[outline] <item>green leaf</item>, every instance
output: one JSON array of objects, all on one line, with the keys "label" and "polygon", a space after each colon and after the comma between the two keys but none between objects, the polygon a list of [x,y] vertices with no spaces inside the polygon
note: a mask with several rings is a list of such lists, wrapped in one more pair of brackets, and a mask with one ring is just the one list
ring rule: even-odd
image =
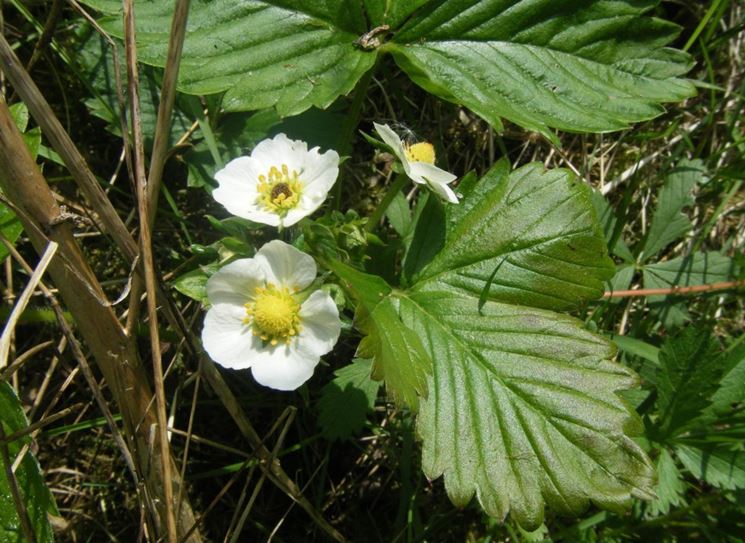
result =
[{"label": "green leaf", "polygon": [[427,376],[431,371],[432,362],[429,354],[424,350],[420,338],[407,326],[403,325],[398,313],[398,299],[392,296],[392,289],[379,277],[363,273],[336,261],[327,262],[327,266],[342,280],[343,285],[360,302],[355,319],[357,327],[366,334],[358,348],[358,356],[373,359],[372,378],[385,380],[387,391],[396,403],[408,405],[412,409],[417,409],[420,397],[427,397]]},{"label": "green leaf", "polygon": [[718,488],[732,490],[745,488],[745,451],[739,450],[731,450],[724,447],[715,447],[700,448],[684,445],[678,445],[675,450],[678,457],[686,468],[698,479]]},{"label": "green leaf", "polygon": [[[628,505],[633,497],[650,497],[653,476],[650,461],[629,436],[641,433],[642,426],[635,412],[617,393],[635,386],[639,379],[628,369],[611,361],[615,348],[606,340],[584,329],[581,321],[548,310],[575,306],[582,300],[599,295],[613,270],[587,189],[566,171],[546,171],[535,163],[511,173],[503,161],[481,179],[458,186],[464,197],[458,205],[444,207],[432,199],[418,217],[410,254],[419,246],[409,277],[413,285],[406,291],[380,289],[378,293],[400,317],[398,325],[420,341],[433,363],[427,397],[421,399],[417,430],[423,441],[423,470],[430,479],[443,475],[447,492],[455,504],[463,507],[475,495],[487,513],[503,519],[508,512],[526,530],[540,527],[546,504],[560,513],[577,515],[592,502],[615,510]],[[387,387],[398,378],[386,374]],[[445,230],[443,245],[437,229]],[[400,356],[399,365],[412,363]]]},{"label": "green leaf", "polygon": [[742,341],[731,350],[726,352],[722,355],[722,364],[725,369],[725,373],[720,382],[718,390],[711,396],[711,409],[717,413],[723,413],[731,410],[736,404],[745,401],[745,342]]},{"label": "green leaf", "polygon": [[[603,281],[613,275],[614,266],[607,256],[607,250],[594,214],[588,187],[577,180],[571,172],[564,170],[545,171],[541,164],[533,163],[508,174],[502,166],[495,167],[468,192],[459,206],[448,206],[450,225],[444,247],[415,277],[418,291],[447,290],[480,297],[483,289],[489,287],[485,297],[490,300],[555,310],[573,308],[585,300],[599,297],[604,292]],[[421,236],[429,237],[429,230],[422,229]]]},{"label": "green leaf", "polygon": [[197,269],[188,272],[180,276],[173,281],[173,287],[181,293],[205,305],[209,303],[206,286],[207,281],[211,275],[215,273],[220,268],[216,263],[208,266],[203,266]]},{"label": "green leaf", "polygon": [[629,354],[640,357],[657,365],[659,364],[659,348],[638,339],[626,336],[614,336],[610,339],[619,347],[619,349]]},{"label": "green leaf", "polygon": [[[107,122],[107,129],[114,134],[121,135],[121,126],[119,114],[120,107],[116,91],[115,65],[111,45],[89,25],[80,25],[77,38],[78,43],[73,57],[94,96],[85,101],[92,114]],[[143,67],[140,72],[140,102],[142,131],[147,149],[152,147],[157,119],[160,91],[160,72],[150,67]],[[173,144],[189,130],[192,120],[178,107],[178,101],[172,116],[169,144]],[[126,67],[122,52],[120,52],[120,66],[122,81],[126,82]],[[179,101],[185,101],[187,97],[180,96]]]},{"label": "green leaf", "polygon": [[[191,94],[225,93],[222,106],[229,111],[245,111],[274,107],[281,116],[294,115],[314,106],[325,109],[340,95],[349,93],[363,74],[373,66],[375,54],[366,52],[355,46],[354,41],[368,29],[360,2],[355,0],[308,2],[300,0],[284,0],[280,2],[217,0],[209,2],[195,2],[191,5],[179,76],[179,90]],[[136,1],[138,56],[143,62],[163,66],[166,56],[173,5],[170,1]],[[107,1],[91,0],[86,3],[105,12],[119,14],[122,5]],[[118,15],[102,20],[103,27],[114,35],[122,36],[121,19]]]},{"label": "green leaf", "polygon": [[334,372],[336,377],[322,389],[318,405],[319,413],[318,421],[327,439],[334,440],[342,440],[347,439],[358,432],[364,427],[368,412],[373,409],[380,385],[380,383],[370,379],[372,361],[364,359],[356,359],[349,365]]},{"label": "green leaf", "polygon": [[625,434],[637,434],[642,430],[637,416],[615,392],[637,385],[637,379],[630,370],[610,361],[614,351],[609,342],[583,329],[581,321],[544,310],[487,301],[479,314],[477,297],[458,292],[422,292],[399,298],[402,322],[422,340],[426,352],[432,353],[434,368],[427,399],[422,400],[417,429],[423,440],[423,470],[430,479],[444,474],[445,488],[455,504],[464,507],[475,494],[486,512],[502,519],[508,512],[526,529],[538,528],[544,518],[544,502],[561,514],[579,515],[591,502],[616,510],[629,504],[632,496],[649,498],[653,472],[644,452]]},{"label": "green leaf", "polygon": [[655,489],[656,497],[649,505],[648,510],[649,514],[653,516],[657,516],[661,514],[667,514],[672,508],[681,506],[685,504],[685,494],[686,486],[680,471],[676,465],[674,460],[666,448],[662,448],[657,461],[657,470],[658,482]]},{"label": "green leaf", "polygon": [[[41,543],[53,543],[54,537],[48,515],[59,515],[53,496],[46,486],[39,464],[31,452],[27,450],[15,471],[15,475],[36,540]],[[0,540],[7,543],[23,543],[25,540],[11,494],[8,480],[5,472],[6,468],[1,458],[2,470],[0,474]],[[0,421],[7,436],[27,428],[28,424],[20,402],[9,383],[0,382]],[[10,457],[13,462],[25,445],[31,441],[28,435],[8,443]]]},{"label": "green leaf", "polygon": [[688,328],[676,336],[670,337],[663,345],[659,353],[659,373],[657,378],[659,419],[658,424],[662,439],[680,434],[695,424],[701,424],[700,416],[710,404],[709,398],[716,390],[723,370],[721,359],[718,355],[718,348],[709,329]]},{"label": "green leaf", "polygon": [[692,225],[689,219],[682,212],[684,208],[693,205],[694,201],[691,194],[695,186],[702,181],[705,169],[702,160],[681,160],[673,170],[667,176],[660,193],[643,248],[642,260],[647,260],[654,256],[671,243],[678,240],[690,231]]},{"label": "green leaf", "polygon": [[691,66],[690,56],[664,47],[678,34],[678,26],[643,15],[658,2],[652,0],[629,2],[589,1],[583,2],[561,1],[440,0],[430,2],[412,16],[396,34],[389,47],[399,65],[424,89],[443,98],[466,106],[499,129],[503,117],[524,127],[552,137],[549,127],[567,130],[597,132],[624,128],[630,123],[652,118],[663,112],[660,102],[677,101],[695,94],[693,84],[680,78]]},{"label": "green leaf", "polygon": [[605,197],[599,190],[591,190],[592,201],[609,247],[610,252],[618,256],[628,263],[633,264],[636,260],[624,240],[622,235],[618,235],[614,243],[613,240],[617,226],[618,220],[612,208]]},{"label": "green leaf", "polygon": [[[442,98],[465,105],[498,128],[502,117],[551,137],[550,127],[579,131],[604,131],[624,128],[633,122],[652,118],[663,112],[660,102],[680,100],[694,94],[694,85],[680,78],[692,65],[688,54],[663,47],[677,36],[678,26],[643,15],[657,2],[640,0],[633,3],[590,0],[583,2],[522,0],[505,4],[502,0],[420,0],[401,2],[382,0],[328,0],[320,2],[252,0],[238,3],[228,0],[192,3],[180,74],[179,90],[192,94],[224,93],[223,107],[232,112],[275,107],[281,116],[295,115],[313,106],[324,108],[351,91],[381,53],[389,52],[416,83]],[[167,0],[140,1],[136,3],[138,52],[143,62],[164,66],[173,4]],[[101,21],[106,30],[121,37],[120,4],[111,0],[87,0],[87,4],[113,16]],[[391,30],[377,35],[383,46],[368,51],[357,39],[385,23]]]},{"label": "green leaf", "polygon": [[392,227],[402,237],[406,236],[409,230],[411,223],[411,213],[408,202],[405,197],[401,192],[398,192],[390,204],[386,211],[386,216],[389,220]]}]

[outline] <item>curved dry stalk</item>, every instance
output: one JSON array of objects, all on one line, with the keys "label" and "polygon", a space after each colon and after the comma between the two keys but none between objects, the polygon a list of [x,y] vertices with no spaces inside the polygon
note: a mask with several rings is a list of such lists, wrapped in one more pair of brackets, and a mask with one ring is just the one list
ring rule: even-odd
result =
[{"label": "curved dry stalk", "polygon": [[647,289],[625,290],[611,291],[604,293],[603,298],[642,297],[660,295],[689,295],[717,291],[733,289],[745,287],[745,280],[721,282],[701,285],[687,286],[675,286],[667,288]]},{"label": "curved dry stalk", "polygon": [[[159,508],[154,513],[155,518],[164,518],[163,472],[158,462],[152,460],[159,457],[160,447],[158,443],[151,444],[149,438],[151,429],[158,426],[157,418],[149,406],[152,396],[147,377],[139,358],[134,339],[125,334],[102,289],[75,240],[71,226],[57,205],[51,192],[17,129],[4,100],[0,98],[0,172],[0,187],[19,212],[18,216],[37,251],[41,252],[49,240],[59,243],[58,256],[50,262],[48,270],[79,330],[92,352],[121,410],[127,434],[131,438],[137,467],[145,482],[145,489]],[[194,523],[192,508],[185,499],[181,511],[180,524],[186,529]],[[202,541],[198,533],[188,540],[194,542]],[[182,481],[174,480],[179,486]]]}]

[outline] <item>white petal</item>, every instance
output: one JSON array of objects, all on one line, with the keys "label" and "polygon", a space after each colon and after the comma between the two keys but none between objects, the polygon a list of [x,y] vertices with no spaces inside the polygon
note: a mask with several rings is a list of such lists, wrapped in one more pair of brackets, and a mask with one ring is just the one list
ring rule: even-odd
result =
[{"label": "white petal", "polygon": [[251,369],[254,379],[259,383],[265,386],[279,390],[287,391],[296,389],[304,383],[311,377],[320,358],[316,356],[307,356],[298,352],[293,341],[293,344],[274,347],[269,356],[263,356],[252,364]]},{"label": "white petal", "polygon": [[311,294],[302,305],[299,313],[301,325],[301,330],[298,336],[298,350],[309,355],[321,356],[331,351],[338,340],[341,328],[338,310],[329,294],[321,290],[317,290]]},{"label": "white petal", "polygon": [[280,240],[272,240],[261,247],[255,257],[264,270],[267,283],[272,283],[276,285],[291,288],[297,288],[301,290],[308,286],[315,279],[317,271],[315,262],[311,256]]},{"label": "white petal", "polygon": [[307,152],[307,144],[300,140],[291,140],[283,132],[270,139],[266,139],[259,143],[253,150],[251,155],[264,169],[262,173],[266,175],[272,166],[280,168],[282,164],[287,164],[290,170],[302,167],[303,163],[303,158]]},{"label": "white petal", "polygon": [[423,162],[413,162],[411,165],[411,170],[409,174],[413,180],[420,183],[425,182],[440,196],[452,203],[458,203],[456,195],[447,185],[457,179],[455,175],[439,168],[435,165]]},{"label": "white petal", "polygon": [[303,198],[295,208],[289,210],[282,219],[282,224],[285,228],[295,224],[305,217],[313,213],[323,203],[323,199],[318,199],[315,203],[310,198],[306,199]]},{"label": "white petal", "polygon": [[235,369],[245,369],[252,365],[253,359],[262,342],[259,338],[253,335],[251,327],[243,323],[246,313],[245,308],[232,304],[218,304],[212,306],[206,315],[202,332],[202,341],[205,349],[211,358],[217,363],[225,367]]},{"label": "white petal", "polygon": [[209,278],[206,285],[208,297],[212,305],[229,303],[243,307],[246,302],[252,299],[256,287],[263,286],[265,282],[265,274],[261,265],[254,259],[240,259],[226,265]]},{"label": "white petal", "polygon": [[394,153],[404,165],[406,167],[408,160],[406,157],[403,145],[400,138],[398,136],[387,124],[383,125],[377,123],[373,123],[376,130],[385,143],[391,148]]},{"label": "white petal", "polygon": [[255,161],[250,157],[240,157],[231,161],[214,175],[220,185],[213,191],[212,196],[232,214],[246,218],[254,210],[258,209],[256,202],[258,196],[257,192],[258,176],[260,172]]},{"label": "white petal", "polygon": [[324,194],[324,198],[338,177],[339,169],[339,156],[336,151],[330,150],[322,154],[318,153],[318,148],[313,148],[308,152],[303,169],[299,176],[304,185],[305,189],[318,194]]}]

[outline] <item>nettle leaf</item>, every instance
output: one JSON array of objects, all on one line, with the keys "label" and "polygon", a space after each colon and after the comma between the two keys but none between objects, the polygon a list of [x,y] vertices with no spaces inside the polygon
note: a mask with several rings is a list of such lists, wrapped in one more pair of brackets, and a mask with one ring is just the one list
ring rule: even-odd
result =
[{"label": "nettle leaf", "polygon": [[745,451],[729,449],[723,446],[713,446],[702,448],[684,445],[676,446],[676,453],[683,464],[696,478],[716,487],[729,490],[745,489]]},{"label": "nettle leaf", "polygon": [[427,396],[427,376],[431,371],[432,362],[429,354],[424,349],[420,338],[409,328],[403,324],[399,315],[398,299],[392,295],[392,289],[382,278],[360,272],[339,262],[332,261],[327,263],[328,267],[341,279],[343,284],[359,302],[355,321],[358,328],[367,334],[362,340],[358,349],[359,356],[373,359],[372,377],[379,380],[384,379],[387,391],[397,403],[405,404],[415,410],[419,404],[419,398]]},{"label": "nettle leaf", "polygon": [[719,381],[723,371],[723,362],[710,330],[704,329],[688,328],[681,333],[666,340],[659,353],[659,373],[656,380],[658,393],[659,426],[662,438],[678,435],[693,425],[700,423],[699,417],[710,404],[710,396],[717,390]]},{"label": "nettle leaf", "polygon": [[603,281],[613,276],[614,268],[607,256],[607,249],[595,217],[588,188],[567,170],[546,171],[541,164],[532,163],[510,173],[501,164],[489,171],[459,206],[448,206],[449,220],[453,226],[448,229],[444,247],[415,278],[418,290],[452,290],[479,297],[486,288],[485,298],[495,301],[558,310],[576,307],[581,301],[599,297],[604,292]]},{"label": "nettle leaf", "polygon": [[711,409],[717,413],[723,413],[732,410],[736,404],[745,401],[745,342],[741,342],[730,350],[726,352],[722,355],[722,364],[725,369],[725,373],[720,382],[718,390],[711,396]]},{"label": "nettle leaf", "polygon": [[423,6],[396,34],[390,48],[397,62],[420,86],[444,99],[465,105],[495,126],[501,127],[500,117],[552,137],[548,127],[567,130],[596,132],[621,129],[630,123],[655,117],[663,111],[659,103],[679,100],[695,94],[692,84],[679,78],[691,67],[690,57],[682,52],[664,48],[680,31],[676,25],[643,14],[658,3],[653,0],[632,2],[550,0],[438,0]]},{"label": "nettle leaf", "polygon": [[[33,532],[38,542],[51,543],[55,540],[48,515],[59,515],[53,496],[45,484],[42,472],[36,459],[31,452],[26,451],[15,472],[15,476]],[[9,543],[21,543],[26,541],[14,504],[6,474],[6,468],[0,458],[1,471],[0,476],[0,540]],[[28,424],[21,403],[9,383],[0,382],[0,421],[7,436],[27,428]],[[30,437],[27,435],[8,443],[10,457],[13,462],[25,445],[30,442]]]},{"label": "nettle leaf", "polygon": [[319,413],[318,421],[326,437],[331,440],[342,440],[350,437],[361,430],[364,426],[368,412],[373,409],[380,386],[379,382],[371,380],[371,360],[361,359],[355,359],[350,365],[335,371],[335,378],[322,388],[318,405]]},{"label": "nettle leaf", "polygon": [[[191,4],[179,78],[179,90],[191,94],[211,94],[224,92],[223,107],[229,111],[244,111],[275,107],[281,116],[299,114],[313,105],[324,109],[338,97],[351,91],[359,79],[375,63],[375,55],[355,46],[354,41],[367,30],[360,1],[346,0],[310,2],[300,0],[258,1],[215,0],[210,2],[196,2]],[[140,61],[161,66],[165,63],[173,4],[169,0],[136,2],[138,53]],[[108,1],[90,0],[85,3],[108,13],[119,13],[122,5]],[[121,37],[121,19],[118,15],[102,21],[104,29]]]},{"label": "nettle leaf", "polygon": [[[621,129],[636,121],[653,118],[664,111],[659,103],[680,100],[694,94],[693,84],[680,78],[692,66],[688,54],[664,47],[679,33],[676,25],[644,15],[657,1],[641,0],[631,3],[602,0],[569,1],[527,0],[418,0],[398,3],[384,0],[262,1],[215,0],[192,4],[180,73],[179,89],[190,94],[225,93],[223,105],[230,112],[275,107],[281,116],[297,114],[312,106],[324,108],[353,89],[363,74],[373,67],[379,55],[388,52],[417,84],[446,100],[465,105],[499,129],[502,117],[555,139],[549,128],[579,131],[603,131]],[[165,63],[173,3],[165,0],[143,1],[136,2],[138,49],[141,61],[161,66]],[[106,30],[121,37],[120,3],[110,0],[86,0],[87,4],[114,16],[101,21]]]},{"label": "nettle leaf", "polygon": [[694,201],[692,192],[696,185],[702,182],[705,170],[702,160],[681,160],[667,176],[659,195],[658,200],[644,245],[642,261],[655,255],[671,243],[679,239],[691,230],[692,225],[687,216],[682,213],[684,208],[693,205]]},{"label": "nettle leaf", "polygon": [[667,514],[671,508],[681,506],[685,504],[685,497],[686,486],[682,476],[673,458],[664,447],[660,452],[657,462],[657,468],[658,482],[656,488],[656,497],[649,505],[648,511],[651,516],[656,516],[662,514]]}]

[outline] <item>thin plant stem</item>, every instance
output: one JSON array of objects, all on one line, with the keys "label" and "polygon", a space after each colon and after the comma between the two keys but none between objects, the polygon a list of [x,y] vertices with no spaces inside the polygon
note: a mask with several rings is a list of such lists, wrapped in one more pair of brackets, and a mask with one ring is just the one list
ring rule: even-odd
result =
[{"label": "thin plant stem", "polygon": [[649,289],[623,290],[606,292],[602,297],[607,298],[638,297],[661,295],[684,295],[726,290],[745,287],[745,280],[721,282],[701,285],[687,286],[674,286],[669,288]]},{"label": "thin plant stem", "polygon": [[398,174],[391,185],[378,206],[370,216],[366,225],[367,232],[372,232],[377,226],[384,215],[387,209],[395,197],[407,183],[408,177],[403,174]]},{"label": "thin plant stem", "polygon": [[[350,153],[352,148],[351,143],[354,131],[359,123],[362,107],[375,71],[377,64],[367,71],[357,84],[353,99],[340,131],[337,146],[337,150],[342,157]],[[333,206],[337,211],[341,206],[341,179],[338,178],[333,188]]]}]

